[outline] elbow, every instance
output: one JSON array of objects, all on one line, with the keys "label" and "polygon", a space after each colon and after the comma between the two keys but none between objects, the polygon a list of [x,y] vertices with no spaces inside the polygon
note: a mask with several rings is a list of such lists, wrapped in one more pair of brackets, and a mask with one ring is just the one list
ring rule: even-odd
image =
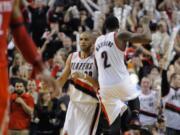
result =
[{"label": "elbow", "polygon": [[147,44],[148,43],[152,42],[152,39],[150,38],[145,39],[147,40]]},{"label": "elbow", "polygon": [[146,35],[148,34],[144,35],[144,39],[146,43],[148,43],[152,42],[152,36],[150,35]]}]

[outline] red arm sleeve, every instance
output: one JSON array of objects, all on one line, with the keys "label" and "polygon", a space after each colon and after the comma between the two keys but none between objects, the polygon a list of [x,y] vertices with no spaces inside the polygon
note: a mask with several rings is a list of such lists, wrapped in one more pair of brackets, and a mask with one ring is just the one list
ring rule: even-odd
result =
[{"label": "red arm sleeve", "polygon": [[34,43],[28,34],[24,25],[23,26],[23,22],[22,18],[17,18],[19,19],[13,20],[13,23],[11,23],[12,29],[12,33],[14,37],[16,44],[16,45],[20,50],[24,57],[29,63],[34,64],[40,55],[39,54],[37,51],[37,49]]},{"label": "red arm sleeve", "polygon": [[27,32],[25,26],[23,24],[23,19],[20,17],[21,18],[13,19],[11,23],[12,33],[15,40],[16,45],[20,50],[24,57],[26,61],[30,63],[36,68],[36,72],[38,72],[42,71],[43,67],[43,64],[42,59],[40,54],[38,53],[37,48],[35,44]]}]

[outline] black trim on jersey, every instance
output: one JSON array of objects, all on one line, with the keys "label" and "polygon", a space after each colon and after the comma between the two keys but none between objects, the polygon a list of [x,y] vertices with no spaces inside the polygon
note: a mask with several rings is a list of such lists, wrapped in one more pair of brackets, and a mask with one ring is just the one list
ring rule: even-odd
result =
[{"label": "black trim on jersey", "polygon": [[95,57],[94,56],[94,61],[96,69],[98,70],[97,62]]},{"label": "black trim on jersey", "polygon": [[89,90],[76,83],[72,80],[70,80],[70,83],[73,84],[76,89],[86,94],[91,96],[96,99],[98,99],[95,92],[92,92]]},{"label": "black trim on jersey", "polygon": [[140,110],[140,114],[145,115],[150,117],[157,118],[157,114],[156,114],[142,110]]},{"label": "black trim on jersey", "polygon": [[165,105],[165,109],[172,111],[176,113],[180,114],[180,108],[177,107],[171,104],[167,103]]},{"label": "black trim on jersey", "polygon": [[91,124],[90,133],[90,135],[92,135],[94,127],[95,127],[95,124],[98,117],[99,108],[99,104],[97,103],[96,109],[94,115],[93,120]]}]

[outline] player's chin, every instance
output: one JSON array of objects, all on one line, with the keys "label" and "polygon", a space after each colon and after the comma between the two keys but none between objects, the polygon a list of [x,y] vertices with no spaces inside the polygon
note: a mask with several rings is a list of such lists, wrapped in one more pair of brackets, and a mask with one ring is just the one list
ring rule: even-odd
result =
[{"label": "player's chin", "polygon": [[87,48],[87,45],[83,44],[84,45],[80,45],[81,48]]},{"label": "player's chin", "polygon": [[88,46],[81,46],[81,50],[84,51],[88,51],[89,50]]}]

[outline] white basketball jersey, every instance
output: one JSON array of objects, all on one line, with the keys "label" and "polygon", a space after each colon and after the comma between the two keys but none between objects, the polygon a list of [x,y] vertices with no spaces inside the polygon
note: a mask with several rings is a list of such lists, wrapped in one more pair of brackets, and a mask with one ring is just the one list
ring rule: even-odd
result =
[{"label": "white basketball jersey", "polygon": [[112,32],[105,35],[98,37],[95,43],[95,56],[98,68],[98,79],[100,86],[109,86],[117,84],[123,80],[128,77],[129,79],[129,74],[126,68],[124,61],[124,52],[119,49],[118,48],[115,43],[115,32]]},{"label": "white basketball jersey", "polygon": [[[98,98],[91,83],[90,83],[85,80],[81,79],[76,79],[78,80],[72,80],[70,86],[70,101],[69,103],[67,112],[64,126],[63,130],[63,134],[74,135],[95,135],[97,128],[98,125],[101,108],[100,107]],[[75,72],[82,72],[87,74],[97,80],[97,72],[95,64],[94,55],[92,55],[84,59],[80,58],[79,52],[76,52],[72,54],[71,61],[71,74]]]},{"label": "white basketball jersey", "polygon": [[157,118],[158,109],[157,106],[157,93],[155,91],[151,91],[151,93],[147,95],[144,95],[142,92],[139,97],[140,103],[140,120],[143,126],[144,125],[152,125],[156,122]]},{"label": "white basketball jersey", "polygon": [[[98,102],[96,94],[93,87],[91,83],[90,83],[85,80],[79,79],[78,78],[76,82],[72,81],[71,82],[72,85],[70,85],[70,97],[72,101],[79,102],[97,103]],[[90,57],[84,58],[85,59],[80,58],[79,54],[81,54],[78,52],[76,52],[72,54],[71,63],[71,74],[75,72],[82,72],[89,75],[90,76],[96,80],[97,80],[97,71],[94,58],[94,55],[88,56]]]},{"label": "white basketball jersey", "polygon": [[170,127],[171,128],[180,130],[180,90],[179,88],[176,92],[175,90],[171,88],[167,96],[164,97],[163,100],[165,104],[165,116],[167,120],[167,127]]}]

